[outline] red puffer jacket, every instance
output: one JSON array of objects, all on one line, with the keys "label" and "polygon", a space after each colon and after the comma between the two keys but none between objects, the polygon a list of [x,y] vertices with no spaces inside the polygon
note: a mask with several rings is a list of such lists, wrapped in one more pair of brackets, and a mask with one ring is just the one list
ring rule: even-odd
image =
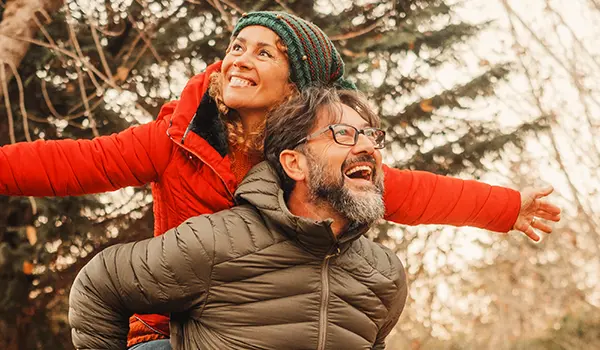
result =
[{"label": "red puffer jacket", "polygon": [[[154,199],[155,237],[180,224],[186,219],[200,214],[213,213],[233,206],[233,194],[237,185],[236,178],[231,170],[225,131],[219,119],[214,101],[207,94],[209,75],[220,69],[221,64],[217,63],[208,67],[205,72],[192,78],[183,91],[180,100],[167,103],[162,108],[157,120],[147,124],[130,128],[120,133],[88,140],[39,141],[0,147],[0,195],[55,196],[78,195],[111,191],[128,186],[139,186],[151,182]],[[403,171],[385,167],[385,191],[386,219],[401,224],[441,224],[474,226],[505,233],[512,228],[520,209],[520,193],[509,189],[417,171]],[[142,341],[161,338],[169,333],[168,318],[160,315],[138,315],[131,318],[129,346]]]}]

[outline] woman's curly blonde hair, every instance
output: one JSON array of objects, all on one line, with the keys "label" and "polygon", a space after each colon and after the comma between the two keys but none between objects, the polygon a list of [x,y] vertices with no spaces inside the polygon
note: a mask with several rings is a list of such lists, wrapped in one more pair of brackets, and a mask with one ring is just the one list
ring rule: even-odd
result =
[{"label": "woman's curly blonde hair", "polygon": [[[222,85],[223,81],[221,72],[215,72],[210,76],[209,93],[210,97],[215,101],[219,114],[225,125],[227,130],[229,146],[244,152],[250,156],[259,157],[263,156],[265,132],[265,128],[268,116],[272,110],[278,107],[278,104],[272,106],[269,112],[265,118],[257,128],[253,132],[246,134],[240,117],[236,110],[231,109],[224,103],[223,96],[223,89]],[[292,89],[292,91],[282,98],[281,104],[289,100],[297,93],[297,89]]]}]

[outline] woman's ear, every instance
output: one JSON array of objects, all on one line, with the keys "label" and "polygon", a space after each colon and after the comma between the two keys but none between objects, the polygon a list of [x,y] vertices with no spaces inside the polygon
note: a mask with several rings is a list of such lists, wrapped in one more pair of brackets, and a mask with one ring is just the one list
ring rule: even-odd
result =
[{"label": "woman's ear", "polygon": [[302,181],[306,178],[307,169],[306,164],[306,157],[301,153],[297,151],[291,150],[285,150],[280,153],[279,160],[285,173],[292,179],[297,182]]},{"label": "woman's ear", "polygon": [[295,96],[299,93],[298,89],[295,83],[294,83],[290,80],[286,86],[283,96],[283,103],[288,102]]}]

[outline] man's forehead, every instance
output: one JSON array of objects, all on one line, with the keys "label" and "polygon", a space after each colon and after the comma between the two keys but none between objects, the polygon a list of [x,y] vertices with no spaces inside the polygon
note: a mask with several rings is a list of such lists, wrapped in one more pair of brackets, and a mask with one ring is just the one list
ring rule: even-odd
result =
[{"label": "man's forehead", "polygon": [[354,126],[360,128],[370,126],[370,123],[354,109],[350,106],[342,103],[337,103],[325,106],[324,106],[317,112],[317,122],[314,129],[318,129],[326,126],[332,124],[342,123]]}]

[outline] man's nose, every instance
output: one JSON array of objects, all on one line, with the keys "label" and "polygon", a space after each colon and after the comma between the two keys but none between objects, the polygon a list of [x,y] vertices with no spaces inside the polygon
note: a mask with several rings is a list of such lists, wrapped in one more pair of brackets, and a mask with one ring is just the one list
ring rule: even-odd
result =
[{"label": "man's nose", "polygon": [[358,135],[357,143],[356,144],[353,148],[353,152],[359,154],[357,153],[362,153],[373,154],[375,150],[375,146],[372,140],[363,134],[362,133]]}]

